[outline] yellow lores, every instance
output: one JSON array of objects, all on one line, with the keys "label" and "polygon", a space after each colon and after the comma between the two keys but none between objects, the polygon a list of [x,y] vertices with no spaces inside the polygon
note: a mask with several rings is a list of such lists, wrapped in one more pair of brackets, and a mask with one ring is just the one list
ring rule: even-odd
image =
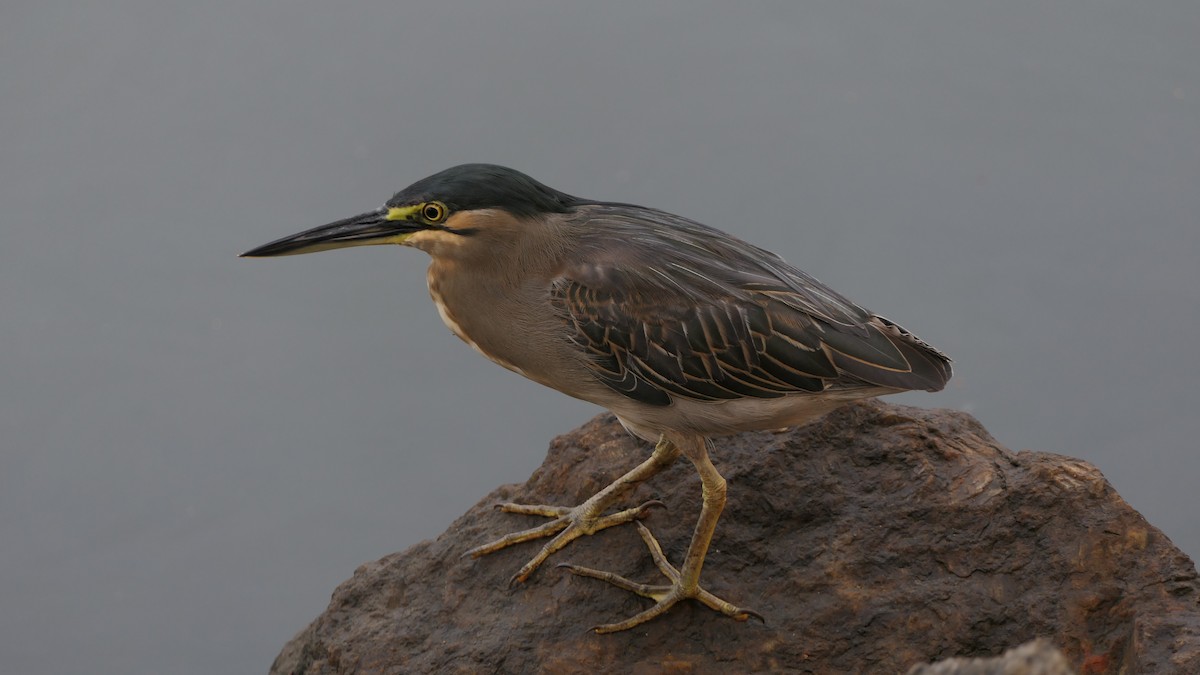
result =
[{"label": "yellow lores", "polygon": [[[430,225],[436,225],[446,219],[447,211],[446,205],[436,201],[422,203],[398,207],[389,207],[383,219],[392,222],[409,222]],[[414,234],[418,234],[421,230],[405,232],[372,240],[371,244],[389,244],[406,245]]]},{"label": "yellow lores", "polygon": [[429,224],[435,224],[444,220],[447,213],[447,207],[440,202],[433,201],[401,207],[389,207],[384,220],[393,221],[417,221]]}]

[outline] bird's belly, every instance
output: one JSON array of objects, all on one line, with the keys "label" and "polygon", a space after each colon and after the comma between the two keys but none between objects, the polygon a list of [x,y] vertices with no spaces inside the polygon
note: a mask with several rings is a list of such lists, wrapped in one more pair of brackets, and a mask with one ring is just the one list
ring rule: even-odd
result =
[{"label": "bird's belly", "polygon": [[627,405],[620,401],[607,401],[601,404],[610,408],[628,430],[641,437],[654,441],[662,433],[669,430],[707,436],[727,435],[748,431],[777,429],[803,424],[852,401],[890,393],[886,390],[863,389],[850,392],[811,394],[797,394],[775,399],[753,399],[749,398],[716,402],[706,402],[677,399],[669,406],[654,407],[641,404]]}]

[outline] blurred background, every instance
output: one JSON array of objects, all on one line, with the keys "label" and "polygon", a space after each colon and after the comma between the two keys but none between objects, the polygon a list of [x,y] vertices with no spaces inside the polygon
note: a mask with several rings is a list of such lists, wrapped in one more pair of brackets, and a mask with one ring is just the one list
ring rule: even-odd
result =
[{"label": "blurred background", "polygon": [[866,306],[898,321],[956,358],[956,377],[944,393],[899,396],[901,403],[969,410],[1005,445],[1073,455],[1097,464],[1125,498],[1193,557],[1200,553],[1195,346],[1200,325],[1200,7],[1194,0],[965,3],[947,0],[726,3],[676,2],[200,2],[7,2],[0,14],[0,649],[3,671],[22,674],[264,672],[285,641],[314,618],[357,565],[432,537],[499,483],[522,481],[541,463],[548,441],[599,412],[486,362],[448,333],[426,295],[424,254],[409,249],[358,249],[276,260],[242,260],[236,254],[266,241],[376,207],[404,185],[454,164],[476,160],[510,165],[571,194],[657,206],[725,229],[774,251]]}]

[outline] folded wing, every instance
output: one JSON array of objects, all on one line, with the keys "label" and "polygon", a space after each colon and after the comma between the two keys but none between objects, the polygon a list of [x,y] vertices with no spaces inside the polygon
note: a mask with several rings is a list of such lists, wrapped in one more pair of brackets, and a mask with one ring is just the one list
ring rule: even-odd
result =
[{"label": "folded wing", "polygon": [[[776,256],[716,230],[663,212],[602,205],[585,209],[579,233],[584,259],[563,270],[549,290],[570,340],[589,355],[588,364],[597,379],[619,393],[650,405],[669,405],[675,396],[703,402],[748,398],[776,398],[795,393],[816,393],[831,389],[940,390],[951,375],[948,358],[891,321],[869,313]],[[603,242],[589,247],[589,233],[604,234]]]}]

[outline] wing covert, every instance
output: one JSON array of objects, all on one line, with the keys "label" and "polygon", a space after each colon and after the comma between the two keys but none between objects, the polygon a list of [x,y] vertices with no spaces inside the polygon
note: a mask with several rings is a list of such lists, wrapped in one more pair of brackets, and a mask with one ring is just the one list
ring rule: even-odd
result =
[{"label": "wing covert", "polygon": [[[588,258],[567,267],[551,284],[550,296],[570,340],[588,355],[588,364],[597,379],[621,394],[650,405],[668,406],[675,397],[711,402],[744,398],[770,399],[801,392],[815,393],[831,388],[939,389],[949,376],[948,359],[891,322],[876,317],[769,252],[754,247],[724,233],[663,212],[611,206],[593,207],[580,243]],[[603,234],[603,240],[590,244],[589,233]]]}]

